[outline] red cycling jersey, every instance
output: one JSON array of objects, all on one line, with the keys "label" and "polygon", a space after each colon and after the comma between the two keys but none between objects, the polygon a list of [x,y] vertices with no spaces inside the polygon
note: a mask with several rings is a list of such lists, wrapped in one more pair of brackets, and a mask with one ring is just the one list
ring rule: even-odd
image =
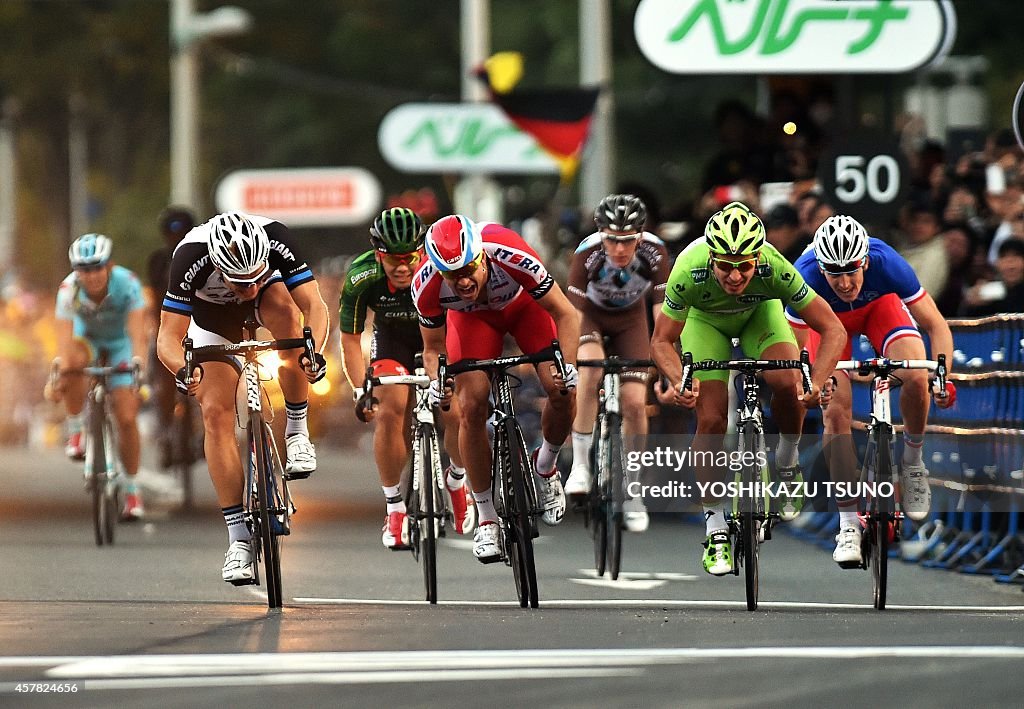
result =
[{"label": "red cycling jersey", "polygon": [[[531,354],[549,346],[555,335],[555,326],[550,314],[535,302],[549,292],[554,282],[536,252],[514,231],[495,223],[479,223],[488,266],[488,276],[483,288],[485,302],[467,301],[458,296],[429,260],[423,263],[413,277],[412,294],[421,325],[430,329],[447,325],[446,342],[448,356],[452,362],[465,358],[479,359],[496,357],[501,354],[503,334],[512,334],[523,353]],[[446,311],[451,311],[451,318],[446,318]]]}]

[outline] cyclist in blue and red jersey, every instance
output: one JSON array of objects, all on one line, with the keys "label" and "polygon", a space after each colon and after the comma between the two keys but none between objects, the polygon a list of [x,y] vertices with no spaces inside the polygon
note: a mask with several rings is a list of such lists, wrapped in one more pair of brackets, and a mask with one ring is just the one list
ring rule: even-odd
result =
[{"label": "cyclist in blue and red jersey", "polygon": [[[878,355],[894,359],[926,359],[921,330],[929,335],[932,358],[944,353],[949,364],[953,347],[951,330],[906,260],[880,239],[869,237],[861,223],[846,215],[829,217],[816,231],[813,243],[795,263],[806,283],[826,301],[846,328],[847,340],[841,359],[851,358],[853,336],[865,334]],[[930,380],[926,370],[898,370],[896,376],[901,380],[900,407],[904,424],[904,444],[900,479],[903,510],[911,520],[922,521],[929,513],[931,496],[927,470],[923,462],[922,447],[929,406]],[[854,482],[859,472],[851,435],[852,395],[849,376],[839,376],[830,404],[824,411],[825,442],[832,444],[829,460],[832,479]],[[860,532],[855,499],[837,499],[840,517],[840,530],[833,559],[844,568],[854,568],[860,561]],[[806,346],[814,359],[820,340],[792,309],[787,308],[787,317],[797,333],[798,343]],[[955,386],[949,381],[945,391],[935,393],[936,404],[944,409],[955,402]]]}]

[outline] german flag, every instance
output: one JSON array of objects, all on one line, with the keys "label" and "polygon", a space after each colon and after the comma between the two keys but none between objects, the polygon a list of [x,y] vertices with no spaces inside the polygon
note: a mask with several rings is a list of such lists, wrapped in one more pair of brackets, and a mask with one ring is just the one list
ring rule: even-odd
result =
[{"label": "german flag", "polygon": [[563,182],[571,181],[578,167],[579,158],[586,141],[599,92],[598,88],[568,87],[514,90],[522,75],[522,55],[517,52],[503,52],[491,56],[476,72],[476,76],[488,86],[492,99],[517,127],[535,138],[538,144],[558,162]]}]

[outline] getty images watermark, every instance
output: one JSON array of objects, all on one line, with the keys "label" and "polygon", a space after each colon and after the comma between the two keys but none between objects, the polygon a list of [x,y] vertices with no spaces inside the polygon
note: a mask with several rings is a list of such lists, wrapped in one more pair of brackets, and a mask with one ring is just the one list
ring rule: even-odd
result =
[{"label": "getty images watermark", "polygon": [[[868,482],[820,481],[785,482],[777,481],[764,486],[761,482],[746,482],[736,479],[736,475],[748,467],[755,466],[759,469],[769,464],[766,451],[708,450],[681,449],[659,445],[645,450],[630,450],[626,452],[627,495],[631,497],[692,499],[697,495],[704,499],[713,499],[752,496],[813,498],[822,495],[830,498],[893,497],[895,493],[894,485],[890,481]],[[685,473],[696,468],[709,468],[719,472],[723,480],[688,482],[679,478]],[[644,471],[658,471],[663,479],[668,473],[669,479],[656,482],[639,480]],[[734,477],[730,480],[725,480],[730,472]]]}]

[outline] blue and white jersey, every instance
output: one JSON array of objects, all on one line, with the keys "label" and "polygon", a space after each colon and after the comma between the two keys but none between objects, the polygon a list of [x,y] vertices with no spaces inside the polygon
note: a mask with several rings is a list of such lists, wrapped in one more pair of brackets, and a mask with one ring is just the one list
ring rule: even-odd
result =
[{"label": "blue and white jersey", "polygon": [[74,336],[84,337],[97,342],[109,342],[127,339],[126,324],[128,313],[145,307],[140,281],[131,270],[115,264],[111,269],[106,296],[98,304],[90,299],[78,283],[76,273],[72,272],[62,281],[57,294],[55,314],[56,319],[73,321]]},{"label": "blue and white jersey", "polygon": [[[857,310],[886,295],[896,294],[908,307],[927,295],[917,276],[907,261],[890,246],[877,238],[871,237],[869,241],[868,265],[864,273],[864,281],[858,297],[851,303],[846,303],[836,294],[819,268],[813,248],[809,246],[797,260],[795,266],[810,287],[829,304],[834,312],[839,313]],[[804,323],[791,308],[787,307],[786,314],[789,320],[796,323]]]}]

